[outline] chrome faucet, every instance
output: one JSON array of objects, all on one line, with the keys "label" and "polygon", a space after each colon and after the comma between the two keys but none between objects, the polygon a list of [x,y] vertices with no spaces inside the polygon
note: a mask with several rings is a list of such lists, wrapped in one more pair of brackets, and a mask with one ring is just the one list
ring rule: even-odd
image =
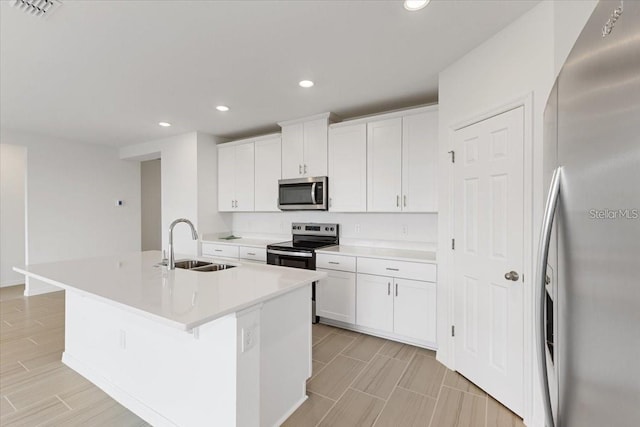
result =
[{"label": "chrome faucet", "polygon": [[185,218],[180,218],[175,220],[170,224],[169,229],[169,250],[170,254],[169,263],[169,269],[174,270],[175,268],[175,263],[173,243],[173,230],[175,226],[179,223],[183,222],[187,224],[191,227],[192,236],[193,240],[197,240],[198,236],[197,232],[194,226],[191,221]]}]

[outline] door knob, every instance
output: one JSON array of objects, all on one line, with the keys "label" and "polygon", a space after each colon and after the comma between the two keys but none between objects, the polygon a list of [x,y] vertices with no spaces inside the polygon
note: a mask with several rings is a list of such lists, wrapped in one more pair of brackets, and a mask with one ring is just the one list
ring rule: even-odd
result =
[{"label": "door knob", "polygon": [[510,272],[505,273],[504,277],[508,280],[517,281],[519,280],[519,275],[518,273],[514,271],[510,271]]}]

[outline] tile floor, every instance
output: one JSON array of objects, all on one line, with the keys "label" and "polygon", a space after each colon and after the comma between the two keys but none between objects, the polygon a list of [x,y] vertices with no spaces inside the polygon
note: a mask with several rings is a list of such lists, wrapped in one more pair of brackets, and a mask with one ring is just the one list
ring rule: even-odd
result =
[{"label": "tile floor", "polygon": [[[309,399],[285,422],[285,426],[422,426],[445,427],[454,426],[523,427],[522,421],[466,379],[437,362],[434,352],[324,325],[313,325],[313,375],[307,383]],[[22,297],[23,287],[0,288],[0,422],[1,426],[148,426],[145,422],[59,361],[64,345],[64,291],[28,298]]]}]

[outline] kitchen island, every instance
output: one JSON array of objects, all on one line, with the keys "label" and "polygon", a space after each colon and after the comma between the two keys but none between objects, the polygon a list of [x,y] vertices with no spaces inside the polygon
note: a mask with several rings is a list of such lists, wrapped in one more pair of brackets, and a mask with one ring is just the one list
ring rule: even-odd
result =
[{"label": "kitchen island", "polygon": [[120,256],[95,258],[34,265],[14,269],[25,275],[66,289],[65,348],[63,362],[105,391],[119,402],[154,426],[278,426],[306,399],[305,383],[311,372],[311,282],[324,278],[326,273],[265,265],[234,263],[236,267],[220,271],[202,272],[178,269],[172,270],[157,265],[162,257],[158,250]]}]

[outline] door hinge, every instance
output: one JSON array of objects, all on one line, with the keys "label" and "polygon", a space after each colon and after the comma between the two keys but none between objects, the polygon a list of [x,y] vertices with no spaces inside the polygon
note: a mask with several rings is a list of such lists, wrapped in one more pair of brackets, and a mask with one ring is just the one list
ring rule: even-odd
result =
[{"label": "door hinge", "polygon": [[451,163],[455,163],[455,151],[452,150],[447,153],[451,154]]},{"label": "door hinge", "polygon": [[455,325],[452,325],[451,328],[451,336],[454,337],[455,337]]},{"label": "door hinge", "polygon": [[451,249],[454,250],[455,250],[455,238],[452,238],[451,241]]}]

